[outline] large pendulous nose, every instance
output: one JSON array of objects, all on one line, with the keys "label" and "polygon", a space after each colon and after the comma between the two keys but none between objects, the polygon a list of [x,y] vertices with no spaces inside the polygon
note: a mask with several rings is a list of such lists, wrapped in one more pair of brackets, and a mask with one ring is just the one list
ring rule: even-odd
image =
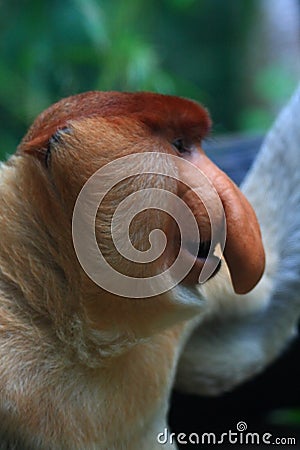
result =
[{"label": "large pendulous nose", "polygon": [[[233,287],[236,293],[240,294],[244,294],[251,290],[259,281],[264,271],[265,265],[265,256],[260,229],[254,210],[243,194],[227,175],[223,172],[203,153],[199,153],[193,158],[192,163],[209,179],[221,201],[225,213],[226,223],[226,241],[224,251],[224,256],[230,271]],[[198,224],[201,235],[206,242],[210,237],[210,229],[209,218],[204,204],[209,204],[210,211],[214,211],[215,216],[213,220],[220,221],[220,226],[222,226],[219,208],[220,202],[218,203],[212,193],[208,192],[203,192],[203,203],[196,197],[191,190],[182,188],[181,196],[193,211]],[[189,181],[189,185],[197,186],[197,179],[185,174]],[[202,189],[208,191],[207,186],[203,185]],[[201,180],[199,189],[201,190]]]}]

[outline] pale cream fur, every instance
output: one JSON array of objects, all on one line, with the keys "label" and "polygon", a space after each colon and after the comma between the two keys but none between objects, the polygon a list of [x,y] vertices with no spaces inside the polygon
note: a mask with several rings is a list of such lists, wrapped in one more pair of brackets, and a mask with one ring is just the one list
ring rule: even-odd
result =
[{"label": "pale cream fur", "polygon": [[[234,311],[240,310],[242,316],[250,311],[264,308],[268,304],[270,287],[266,276],[253,294],[249,293],[243,308],[240,297],[233,294],[229,273],[224,262],[222,270],[203,287],[179,285],[174,290],[150,299],[128,299],[107,293],[93,282],[82,269],[76,257],[71,236],[72,213],[77,196],[84,183],[98,169],[114,158],[133,153],[154,151],[163,156],[150,158],[147,164],[155,172],[164,163],[163,155],[173,150],[160,135],[150,133],[148,128],[130,117],[90,117],[70,120],[51,143],[51,160],[47,169],[44,164],[45,148],[35,155],[25,138],[17,154],[0,167],[0,217],[1,221],[0,260],[0,415],[3,429],[31,449],[76,450],[152,450],[161,448],[156,436],[165,429],[169,397],[174,381],[179,356],[193,329],[214,317],[231,317]],[[137,268],[125,264],[111,246],[109,220],[117,202],[141,187],[155,186],[177,192],[176,183],[153,175],[125,183],[108,197],[96,219],[96,233],[98,241],[109,261],[133,276]],[[230,361],[223,381],[223,358],[220,365],[209,356],[213,345],[198,354],[192,341],[192,347],[187,347],[186,354],[201,360],[191,365],[197,376],[191,376],[192,390],[213,392],[231,387],[243,378],[230,374]],[[138,221],[132,230],[133,242],[142,249],[145,244],[145,238],[154,226],[167,231],[169,226],[167,217],[159,212],[143,217],[143,232]],[[218,171],[217,181],[229,197],[245,202],[235,186]],[[160,260],[140,269],[139,275],[150,276],[160,271],[166,262]],[[183,358],[181,364],[181,387],[190,382],[185,376]],[[194,207],[198,222],[205,221],[204,212],[200,214],[197,203]],[[198,370],[203,361],[203,376],[197,379]],[[253,298],[260,292],[261,298],[257,301]],[[176,448],[171,445],[163,448]]]},{"label": "pale cream fur", "polygon": [[[13,436],[17,433],[30,448],[75,449],[149,449],[160,448],[155,437],[164,428],[169,395],[173,382],[180,340],[187,320],[194,315],[198,307],[173,301],[169,294],[145,301],[121,298],[105,293],[88,278],[77,261],[71,238],[71,219],[72,207],[82,183],[104,161],[92,160],[88,147],[95,125],[93,120],[88,132],[82,129],[80,123],[73,124],[73,135],[65,135],[64,149],[58,148],[53,156],[51,171],[47,173],[31,155],[17,155],[1,166],[0,191],[1,229],[0,258],[1,277],[0,354],[1,409],[4,413],[3,425]],[[62,152],[74,151],[76,144],[85,140],[86,159],[93,162],[86,165],[83,156],[80,166],[68,171],[67,166],[73,163]],[[116,128],[110,137],[107,125],[101,141],[108,140],[110,146],[118,145],[122,137]],[[143,182],[151,185],[160,183],[152,177]],[[101,121],[97,120],[97,136],[101,136]],[[98,238],[103,240],[103,226],[101,221]],[[159,160],[148,163],[155,167]],[[129,183],[128,191],[135,188]],[[137,149],[130,143],[133,152]],[[113,208],[109,201],[107,208]]]}]

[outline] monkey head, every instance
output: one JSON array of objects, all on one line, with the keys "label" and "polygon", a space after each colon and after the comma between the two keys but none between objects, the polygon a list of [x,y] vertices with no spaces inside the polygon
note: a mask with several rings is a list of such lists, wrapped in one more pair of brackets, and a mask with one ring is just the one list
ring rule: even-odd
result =
[{"label": "monkey head", "polygon": [[[78,286],[90,316],[99,316],[98,308],[105,323],[118,316],[121,321],[131,321],[132,308],[142,310],[138,320],[146,330],[150,313],[156,317],[173,309],[172,291],[179,299],[181,290],[190,292],[191,303],[196,306],[195,289],[205,264],[212,266],[209,278],[217,277],[220,265],[227,264],[233,288],[237,294],[245,294],[257,284],[264,270],[265,260],[259,226],[253,209],[239,189],[204,153],[200,144],[210,130],[211,122],[206,110],[196,102],[172,96],[148,93],[89,92],[62,100],[49,108],[37,118],[18,148],[17,159],[20,166],[20,181],[28,194],[38,220],[43,223],[45,238],[55,243],[59,251],[65,276]],[[106,262],[116,272],[123,275],[124,285],[111,278],[112,293],[95,283],[100,269],[94,275],[86,274],[79,263],[73,247],[72,222],[74,208],[82,190],[100,169],[94,188],[85,199],[80,212],[82,245],[87,255],[94,254],[84,237],[88,218],[94,224],[97,247]],[[192,261],[190,268],[172,288],[159,291],[159,274],[173,266],[181,249],[182,264]],[[227,234],[223,254],[219,260],[209,251],[212,246],[212,218],[216,229]],[[145,279],[154,289],[145,291],[144,300],[136,294],[132,278],[138,287]],[[103,200],[94,217],[90,217],[90,205],[99,193]],[[145,258],[158,241],[164,250],[159,252],[156,258]],[[191,210],[197,233],[191,232],[192,223],[185,219],[185,207]],[[128,248],[145,257],[134,261],[125,254]],[[156,234],[157,240],[151,240],[151,232],[158,229],[164,233]],[[103,270],[102,280],[109,281],[110,273]],[[126,279],[130,282],[131,295],[126,295]],[[181,217],[182,230],[172,215]],[[185,295],[183,310],[190,309]],[[118,218],[114,220],[114,213],[119,208]],[[113,229],[118,237],[116,246]],[[117,165],[109,165],[117,160]],[[171,277],[176,278],[176,270]]]}]

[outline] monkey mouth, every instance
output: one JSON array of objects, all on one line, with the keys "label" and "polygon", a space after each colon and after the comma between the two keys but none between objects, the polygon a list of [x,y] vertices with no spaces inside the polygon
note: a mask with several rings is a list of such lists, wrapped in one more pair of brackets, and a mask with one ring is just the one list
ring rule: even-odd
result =
[{"label": "monkey mouth", "polygon": [[183,280],[182,283],[188,285],[192,285],[199,284],[199,278],[205,264],[207,264],[208,272],[212,272],[207,279],[208,280],[215,276],[219,271],[221,267],[221,259],[210,252],[211,242],[209,239],[208,241],[204,241],[199,244],[192,242],[188,242],[184,243],[183,248],[183,252],[184,258],[190,261],[194,260],[194,264],[189,272]]},{"label": "monkey mouth", "polygon": [[200,259],[204,259],[205,260],[209,255],[209,253],[211,245],[211,241],[207,240],[199,243],[201,244],[197,244],[189,241],[184,244],[185,249],[192,255],[195,256]]}]

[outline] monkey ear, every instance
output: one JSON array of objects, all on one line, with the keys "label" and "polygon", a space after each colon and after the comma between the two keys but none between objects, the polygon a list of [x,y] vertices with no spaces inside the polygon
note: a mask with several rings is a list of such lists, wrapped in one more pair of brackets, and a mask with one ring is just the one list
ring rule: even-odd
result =
[{"label": "monkey ear", "polygon": [[46,166],[48,165],[48,161],[52,148],[57,145],[61,143],[65,134],[70,134],[71,130],[70,126],[64,125],[59,125],[61,126],[45,130],[41,129],[39,134],[36,129],[35,135],[31,136],[31,129],[29,132],[24,138],[18,148],[17,153],[24,153],[33,155],[40,159],[44,159]]}]

